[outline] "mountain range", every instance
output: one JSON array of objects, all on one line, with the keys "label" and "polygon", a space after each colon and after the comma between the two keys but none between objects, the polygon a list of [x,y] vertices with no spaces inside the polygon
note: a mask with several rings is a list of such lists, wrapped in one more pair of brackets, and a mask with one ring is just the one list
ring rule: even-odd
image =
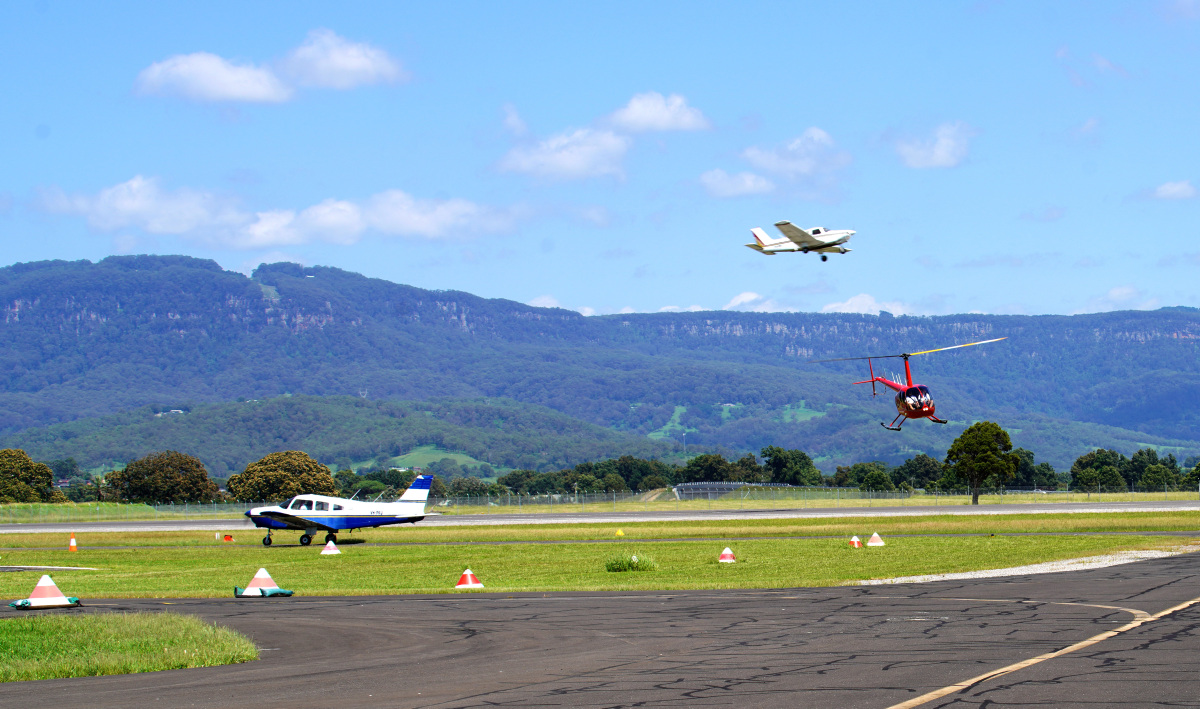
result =
[{"label": "mountain range", "polygon": [[[896,463],[919,452],[941,458],[952,439],[974,420],[996,420],[1024,447],[1061,469],[1089,449],[1154,447],[1183,457],[1200,451],[1200,310],[1184,307],[1065,316],[968,314],[926,317],[854,314],[702,312],[592,316],[459,292],[423,290],[336,269],[284,263],[262,264],[250,276],[223,270],[215,262],[181,256],[115,256],[98,261],[22,263],[0,269],[0,344],[0,445],[25,447],[41,458],[76,456],[95,466],[170,445],[199,447],[216,420],[227,420],[232,438],[220,468],[234,470],[284,443],[302,448],[306,436],[321,437],[324,457],[358,459],[365,448],[382,451],[429,443],[395,426],[370,424],[379,440],[354,436],[355,451],[340,450],[325,433],[349,398],[375,403],[372,415],[401,421],[430,401],[454,412],[471,402],[488,402],[490,420],[444,418],[449,426],[485,428],[537,412],[527,431],[570,430],[588,445],[567,446],[568,437],[547,435],[540,451],[494,439],[498,457],[541,469],[570,464],[582,456],[619,454],[660,455],[687,450],[756,451],[769,444],[804,449],[824,468],[870,459]],[[915,420],[897,434],[877,425],[895,416],[890,396],[870,397],[865,362],[810,364],[810,360],[910,352],[999,337],[1003,342],[911,358],[914,378],[930,387],[946,427]],[[271,435],[278,418],[248,419],[235,403],[290,397],[333,418],[314,416],[310,434],[291,426],[288,436]],[[903,368],[899,359],[875,362],[887,372]],[[83,445],[100,431],[111,446]],[[172,410],[189,412],[178,420],[153,415]]]}]

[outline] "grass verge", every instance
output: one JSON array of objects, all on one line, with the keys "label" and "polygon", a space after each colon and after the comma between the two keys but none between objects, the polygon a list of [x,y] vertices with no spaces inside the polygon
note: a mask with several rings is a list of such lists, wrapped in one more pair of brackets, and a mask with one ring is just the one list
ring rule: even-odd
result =
[{"label": "grass verge", "polygon": [[[629,546],[564,542],[538,544],[390,546],[344,545],[339,556],[319,556],[320,547],[232,546],[95,548],[79,552],[8,549],[3,564],[59,566],[80,565],[99,567],[99,571],[59,571],[52,574],[64,594],[83,598],[130,597],[229,597],[235,584],[244,586],[259,567],[265,567],[279,585],[300,595],[356,595],[451,592],[463,569],[470,567],[490,591],[596,591],[728,588],[767,588],[840,585],[860,580],[997,568],[1080,557],[1121,550],[1172,548],[1191,540],[1182,537],[1108,536],[888,537],[886,548],[851,549],[843,538],[807,538],[736,540],[725,538],[689,541],[638,542]],[[609,574],[604,563],[616,553],[650,552],[659,566],[654,574]],[[41,572],[0,573],[0,599],[27,596]],[[732,546],[738,558],[737,564],[719,564],[717,559],[724,546]],[[875,521],[854,531],[864,539],[874,530]]]},{"label": "grass verge", "polygon": [[[547,525],[403,526],[364,530],[338,535],[340,540],[361,539],[369,543],[396,543],[437,544],[483,542],[525,542],[616,540],[615,531],[622,530],[624,540],[828,536],[848,536],[876,531],[883,535],[912,534],[976,534],[1200,531],[1200,511],[1170,512],[1069,513],[960,516],[950,515],[785,519],[551,524]],[[139,545],[231,547],[229,543],[214,540],[212,532],[77,533],[77,542],[85,553],[95,547]],[[0,534],[0,556],[20,548],[66,548],[69,535],[60,533]],[[236,545],[259,545],[265,531],[245,526],[239,521],[225,531],[234,536]],[[277,544],[295,544],[299,532],[279,532],[275,538]],[[78,557],[72,565],[93,566]]]},{"label": "grass verge", "polygon": [[257,659],[258,651],[249,639],[229,629],[209,624],[191,616],[163,612],[155,613],[54,614],[11,617],[0,620],[0,682],[122,674],[238,663]]}]

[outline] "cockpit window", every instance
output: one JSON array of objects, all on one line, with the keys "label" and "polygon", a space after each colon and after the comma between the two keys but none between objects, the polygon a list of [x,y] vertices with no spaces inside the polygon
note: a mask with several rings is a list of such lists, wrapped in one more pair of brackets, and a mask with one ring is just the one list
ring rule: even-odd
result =
[{"label": "cockpit window", "polygon": [[812,234],[815,235],[819,234],[823,231],[822,230],[821,228],[815,228],[812,230]]},{"label": "cockpit window", "polygon": [[296,498],[291,498],[283,503],[279,506],[283,509],[288,509],[294,500]]},{"label": "cockpit window", "polygon": [[295,510],[312,510],[312,501],[308,500],[296,499],[292,504],[290,509]]}]

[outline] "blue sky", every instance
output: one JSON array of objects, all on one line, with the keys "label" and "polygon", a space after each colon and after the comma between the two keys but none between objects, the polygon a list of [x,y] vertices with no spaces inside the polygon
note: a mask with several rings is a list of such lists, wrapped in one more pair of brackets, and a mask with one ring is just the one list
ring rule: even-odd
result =
[{"label": "blue sky", "polygon": [[[0,5],[0,163],[0,262],[97,258],[120,253],[182,253],[211,259],[245,273],[263,260],[334,266],[402,283],[597,313],[697,309],[947,313],[1070,313],[1200,304],[1200,95],[1200,0],[1156,2],[1016,2],[869,4],[847,10],[830,3],[99,3],[13,2]],[[783,220],[858,231],[844,256],[760,255],[744,247],[751,229]]]}]

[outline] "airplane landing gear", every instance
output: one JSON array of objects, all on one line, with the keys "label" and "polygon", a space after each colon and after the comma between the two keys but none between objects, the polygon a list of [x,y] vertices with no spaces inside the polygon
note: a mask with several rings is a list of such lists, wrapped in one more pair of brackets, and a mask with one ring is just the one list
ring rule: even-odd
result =
[{"label": "airplane landing gear", "polygon": [[265,546],[269,547],[272,543],[272,538],[269,530],[267,534],[268,535],[263,538],[262,543]]},{"label": "airplane landing gear", "polygon": [[325,537],[325,542],[327,543],[332,542],[336,544],[336,535],[333,533],[327,533]]},{"label": "airplane landing gear", "polygon": [[820,257],[822,262],[827,262],[828,258],[829,257],[825,254],[821,254],[821,256]]},{"label": "airplane landing gear", "polygon": [[312,541],[312,537],[308,534],[304,534],[299,538],[299,542],[302,546],[306,546],[310,545]]}]

